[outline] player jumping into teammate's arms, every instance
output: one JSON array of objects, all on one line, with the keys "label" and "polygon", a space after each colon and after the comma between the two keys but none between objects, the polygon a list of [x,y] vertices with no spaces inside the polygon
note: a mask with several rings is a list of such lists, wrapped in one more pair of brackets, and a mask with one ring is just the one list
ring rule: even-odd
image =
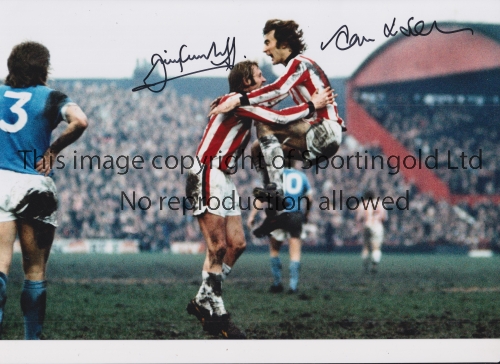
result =
[{"label": "player jumping into teammate's arms", "polygon": [[[46,305],[46,267],[57,224],[56,218],[58,202],[56,188],[52,179],[48,176],[59,153],[66,147],[78,139],[87,127],[87,119],[83,111],[64,94],[46,87],[51,55],[46,47],[36,42],[24,42],[14,47],[8,59],[8,74],[4,85],[0,86],[0,334],[6,299],[7,276],[11,265],[14,242],[17,234],[21,245],[25,278],[21,295],[21,307],[24,317],[25,339],[40,339],[44,320]],[[50,145],[51,131],[63,120],[69,123],[61,135]],[[40,155],[35,159],[35,153]]]},{"label": "player jumping into teammate's arms", "polygon": [[[341,142],[344,123],[338,114],[335,102],[298,122],[283,127],[269,124],[257,123],[257,135],[266,169],[259,168],[261,160],[256,147],[251,148],[256,169],[260,170],[265,188],[255,188],[254,195],[259,199],[265,201],[275,201],[277,211],[284,208],[283,200],[282,181],[283,168],[272,162],[278,158],[283,159],[284,154],[294,159],[306,161],[311,165],[317,162],[318,157],[323,156],[328,158],[334,155],[337,151]],[[311,59],[302,54],[307,48],[302,38],[303,34],[297,23],[292,20],[286,21],[275,19],[266,22],[263,32],[264,36],[264,53],[270,56],[273,64],[282,64],[286,67],[284,74],[273,83],[250,92],[245,92],[227,99],[212,110],[209,115],[215,115],[228,112],[240,105],[274,105],[290,94],[296,104],[309,101],[316,89],[330,88],[329,81],[322,69]],[[266,219],[263,224],[270,222]]]},{"label": "player jumping into teammate's arms", "polygon": [[[201,231],[207,244],[207,250],[202,272],[202,283],[196,296],[187,306],[188,313],[196,316],[202,324],[204,330],[213,335],[221,334],[224,338],[237,339],[245,339],[245,335],[232,321],[224,305],[222,298],[222,282],[231,271],[235,263],[246,247],[239,203],[239,197],[234,184],[229,175],[235,172],[236,162],[249,141],[253,119],[266,123],[280,123],[285,124],[306,117],[334,100],[330,89],[315,92],[310,102],[282,110],[274,110],[258,106],[248,106],[237,108],[234,112],[211,116],[195,156],[204,164],[200,171],[191,169],[188,174],[186,185],[186,196],[199,223]],[[248,92],[261,86],[266,81],[256,62],[244,61],[235,65],[229,76],[230,94],[223,97],[221,102],[238,92]],[[235,205],[229,206],[223,204],[225,197],[230,197]]]},{"label": "player jumping into teammate's arms", "polygon": [[[276,222],[268,225],[274,227],[273,231],[266,230],[261,227],[255,230],[254,233],[259,238],[270,234],[270,256],[271,270],[273,277],[273,283],[270,288],[270,293],[281,293],[284,289],[282,283],[281,274],[282,266],[279,254],[280,249],[284,241],[288,238],[290,261],[289,269],[290,275],[288,293],[298,293],[298,288],[299,274],[301,263],[301,240],[302,228],[307,219],[312,201],[312,190],[309,182],[305,174],[293,168],[293,160],[287,159],[288,165],[283,174],[284,180],[284,190],[285,200],[291,202],[284,213],[276,216]],[[247,220],[247,226],[251,229],[255,221],[255,218],[262,204],[259,200],[252,209]]]}]

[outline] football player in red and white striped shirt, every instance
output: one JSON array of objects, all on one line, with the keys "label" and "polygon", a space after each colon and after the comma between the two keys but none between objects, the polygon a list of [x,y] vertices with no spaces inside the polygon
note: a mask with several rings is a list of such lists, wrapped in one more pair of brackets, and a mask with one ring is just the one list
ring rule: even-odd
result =
[{"label": "football player in red and white striped shirt", "polygon": [[[202,273],[202,284],[195,298],[191,300],[187,307],[188,313],[195,315],[201,322],[205,331],[215,335],[221,334],[226,338],[242,339],[246,336],[234,325],[225,309],[221,294],[221,282],[230,272],[234,264],[246,247],[238,194],[230,176],[236,169],[236,163],[249,141],[253,119],[270,124],[285,124],[307,117],[334,100],[330,88],[315,93],[310,101],[293,107],[281,110],[274,110],[259,106],[247,106],[241,107],[230,113],[215,115],[210,118],[196,153],[196,158],[202,167],[197,170],[191,169],[188,174],[186,188],[186,196],[199,223],[201,231],[207,243],[207,252]],[[229,76],[230,90],[234,93],[221,98],[225,100],[240,91],[248,92],[261,86],[266,81],[255,62],[245,61],[235,65]]]},{"label": "football player in red and white striped shirt", "polygon": [[380,263],[382,255],[381,248],[384,238],[384,229],[383,222],[387,220],[387,211],[379,201],[380,198],[375,198],[375,195],[373,191],[366,191],[363,197],[366,202],[366,206],[364,206],[365,203],[358,207],[356,215],[356,221],[358,225],[358,229],[363,231],[363,245],[362,254],[363,264],[365,272],[377,273],[378,264]]},{"label": "football player in red and white striped shirt", "polygon": [[[286,65],[285,73],[273,83],[245,94],[233,96],[213,109],[209,115],[228,112],[238,106],[243,105],[269,104],[278,102],[290,95],[297,104],[309,101],[316,90],[321,90],[330,87],[329,81],[321,68],[312,60],[302,54],[306,48],[302,38],[303,33],[298,28],[298,24],[293,21],[283,21],[274,19],[266,22],[264,29],[264,53],[272,58],[272,63]],[[337,153],[342,137],[341,133],[345,128],[344,122],[338,114],[337,106],[334,102],[325,108],[318,111],[299,122],[291,124],[286,129],[259,123],[257,127],[257,134],[262,152],[265,161],[269,179],[264,178],[264,184],[271,182],[278,191],[282,190],[282,179],[283,169],[272,162],[277,158],[283,160],[284,152],[294,159],[308,161],[311,165],[317,162],[319,156],[330,157]],[[256,157],[258,146],[252,150],[252,154]]]}]

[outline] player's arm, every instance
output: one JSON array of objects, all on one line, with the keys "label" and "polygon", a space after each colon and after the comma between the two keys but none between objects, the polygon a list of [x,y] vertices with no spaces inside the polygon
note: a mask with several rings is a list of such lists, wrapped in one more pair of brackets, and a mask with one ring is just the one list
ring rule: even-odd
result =
[{"label": "player's arm", "polygon": [[216,107],[218,106],[220,102],[223,97],[224,96],[220,96],[218,97],[211,102],[210,107],[210,111],[211,111]]},{"label": "player's arm", "polygon": [[43,158],[38,161],[36,165],[36,170],[41,173],[47,175],[50,173],[53,164],[56,160],[57,155],[65,148],[77,140],[84,132],[88,125],[87,117],[77,104],[71,103],[64,106],[62,110],[63,115],[68,124],[66,128],[60,136],[52,143],[44,154]]},{"label": "player's arm", "polygon": [[255,221],[255,218],[258,212],[263,210],[263,203],[260,201],[256,199],[255,199],[251,208],[251,210],[247,219],[247,227],[251,229]]},{"label": "player's arm", "polygon": [[294,60],[289,63],[284,74],[271,84],[267,85],[243,95],[239,94],[233,96],[210,111],[209,116],[228,112],[239,106],[244,105],[242,106],[261,104],[267,102],[271,102],[278,98],[282,99],[283,95],[287,95],[290,89],[295,85],[302,82],[301,75],[306,71],[306,67],[301,61]]},{"label": "player's arm", "polygon": [[285,70],[284,74],[278,78],[275,82],[252,91],[248,93],[241,98],[241,105],[253,105],[260,104],[264,102],[268,102],[288,94],[291,89],[298,84],[300,84],[305,79],[302,77],[307,70],[306,64],[296,59],[290,61]]},{"label": "player's arm", "polygon": [[234,113],[241,117],[250,118],[257,121],[265,123],[287,124],[301,119],[306,117],[314,112],[315,108],[313,104],[304,103],[300,105],[278,110],[271,109],[266,107],[258,106],[242,106],[235,109]]},{"label": "player's arm", "polygon": [[[295,59],[289,63],[285,71],[285,73],[274,82],[270,84],[242,95],[239,101],[239,104],[243,106],[250,105],[274,104],[283,99],[288,95],[291,89],[300,84],[310,77],[305,63]],[[326,88],[333,92],[333,90],[326,84],[322,84],[320,89]],[[234,99],[233,103],[237,103],[238,101]],[[328,103],[333,104],[333,99]]]},{"label": "player's arm", "polygon": [[317,90],[312,96],[311,101],[287,108],[279,110],[272,109],[261,106],[242,106],[235,109],[234,111],[237,115],[266,123],[270,123],[287,124],[310,116],[317,110],[326,107],[326,105],[333,102],[334,95],[329,87],[322,90]]}]

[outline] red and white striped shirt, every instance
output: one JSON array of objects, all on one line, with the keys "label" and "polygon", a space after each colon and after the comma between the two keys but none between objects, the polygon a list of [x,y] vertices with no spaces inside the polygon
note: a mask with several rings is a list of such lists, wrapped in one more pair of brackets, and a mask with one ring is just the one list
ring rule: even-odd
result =
[{"label": "red and white striped shirt", "polygon": [[[273,123],[284,124],[305,118],[310,114],[309,104],[303,102],[302,104],[280,110],[275,110],[261,106],[242,106],[237,108],[231,112],[212,116],[209,121],[197,150],[196,155],[199,161],[203,164],[208,165],[212,168],[217,168],[225,172],[230,170],[235,167],[237,160],[242,154],[250,139],[251,134],[252,120],[256,120],[266,123]],[[223,97],[220,101],[222,103],[230,97],[238,94],[232,93]]]},{"label": "red and white striped shirt", "polygon": [[[249,92],[246,96],[250,105],[262,104],[269,105],[275,104],[283,99],[290,94],[296,104],[299,104],[310,101],[313,94],[317,89],[323,89],[330,86],[329,81],[324,72],[313,60],[300,54],[289,60],[286,66],[285,73],[274,82],[253,91]],[[345,123],[338,114],[337,104],[334,101],[333,105],[328,104],[326,108],[319,109],[309,118],[305,120],[312,124],[320,122],[324,119],[328,119],[333,121],[337,121],[345,131]]]},{"label": "red and white striped shirt", "polygon": [[[387,220],[387,212],[381,205],[376,209],[373,208],[373,202],[368,204],[366,208],[359,208],[357,211],[356,221],[364,223],[364,226],[375,229],[382,225],[385,220]],[[378,199],[374,205],[377,206],[378,203]]]}]

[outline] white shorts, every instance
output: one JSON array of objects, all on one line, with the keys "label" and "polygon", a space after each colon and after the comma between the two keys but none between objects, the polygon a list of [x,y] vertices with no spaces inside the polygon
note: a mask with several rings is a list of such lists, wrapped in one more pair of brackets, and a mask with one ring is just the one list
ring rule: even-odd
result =
[{"label": "white shorts", "polygon": [[0,222],[14,221],[21,218],[32,218],[57,227],[57,206],[58,200],[56,187],[52,178],[41,175],[37,175],[20,173],[8,170],[0,170]]},{"label": "white shorts", "polygon": [[224,217],[231,216],[237,216],[241,215],[240,204],[240,198],[234,184],[229,175],[216,168],[210,168],[210,166],[204,165],[201,171],[192,169],[188,172],[186,186],[186,198],[191,204],[190,208],[195,216],[199,215],[207,211],[207,212]]},{"label": "white shorts", "polygon": [[365,245],[369,245],[373,249],[380,249],[381,246],[383,242],[384,236],[384,228],[382,224],[375,224],[377,225],[370,226],[366,226],[364,230],[364,243]]}]

